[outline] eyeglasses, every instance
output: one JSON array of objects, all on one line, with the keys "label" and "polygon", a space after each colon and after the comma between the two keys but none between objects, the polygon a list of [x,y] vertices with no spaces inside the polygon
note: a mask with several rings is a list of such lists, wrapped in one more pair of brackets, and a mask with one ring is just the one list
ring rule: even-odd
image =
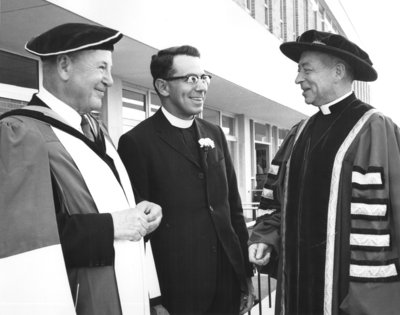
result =
[{"label": "eyeglasses", "polygon": [[209,85],[212,77],[211,75],[204,74],[200,75],[192,74],[187,74],[189,75],[164,78],[164,80],[168,81],[177,80],[183,79],[184,81],[185,82],[191,85],[197,85],[200,79],[207,85]]}]

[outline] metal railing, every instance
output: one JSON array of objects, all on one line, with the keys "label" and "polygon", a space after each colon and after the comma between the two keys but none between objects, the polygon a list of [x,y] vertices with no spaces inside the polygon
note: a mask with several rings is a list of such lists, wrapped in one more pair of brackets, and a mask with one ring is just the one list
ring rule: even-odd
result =
[{"label": "metal railing", "polygon": [[[262,215],[262,210],[258,210],[259,202],[250,202],[248,203],[243,203],[242,206],[245,215],[251,210],[251,217],[245,216],[245,218],[251,220],[246,222],[249,233],[254,225],[258,214]],[[261,274],[260,270],[256,267],[257,273],[256,271],[257,283],[257,288],[255,305],[253,308],[258,304],[259,314],[262,315],[262,303],[261,280]],[[267,274],[268,304],[269,308],[273,307],[272,306],[271,287],[271,279],[269,274]],[[251,315],[251,311],[249,311],[248,314]]]}]

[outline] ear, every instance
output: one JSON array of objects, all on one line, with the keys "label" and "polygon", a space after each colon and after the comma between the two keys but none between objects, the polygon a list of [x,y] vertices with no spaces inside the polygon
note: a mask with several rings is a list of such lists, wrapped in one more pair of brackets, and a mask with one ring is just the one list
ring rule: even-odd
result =
[{"label": "ear", "polygon": [[170,93],[169,86],[168,82],[165,80],[159,78],[155,80],[155,84],[154,82],[156,88],[160,94],[161,95],[165,97],[169,96]]},{"label": "ear", "polygon": [[336,77],[340,80],[344,78],[346,74],[346,70],[347,70],[345,65],[342,63],[337,63],[335,67],[335,73]]},{"label": "ear", "polygon": [[72,60],[69,56],[64,54],[65,55],[61,55],[57,56],[57,71],[61,78],[66,81],[67,80],[69,79],[71,74],[72,68]]}]

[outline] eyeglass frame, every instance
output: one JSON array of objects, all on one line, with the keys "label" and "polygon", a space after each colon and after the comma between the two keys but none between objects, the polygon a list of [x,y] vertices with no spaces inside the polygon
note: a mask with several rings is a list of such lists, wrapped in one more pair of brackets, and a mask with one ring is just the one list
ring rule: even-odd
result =
[{"label": "eyeglass frame", "polygon": [[[204,81],[202,82],[208,85],[211,83],[212,76],[208,74],[196,75],[198,74],[188,74],[184,76],[179,76],[163,78],[162,79],[166,81],[171,81],[175,80],[186,79],[183,81],[191,85],[197,85],[200,80]],[[188,81],[189,77],[196,77],[197,79],[198,80],[194,83],[192,83]],[[207,79],[208,77],[208,81],[207,83]]]}]

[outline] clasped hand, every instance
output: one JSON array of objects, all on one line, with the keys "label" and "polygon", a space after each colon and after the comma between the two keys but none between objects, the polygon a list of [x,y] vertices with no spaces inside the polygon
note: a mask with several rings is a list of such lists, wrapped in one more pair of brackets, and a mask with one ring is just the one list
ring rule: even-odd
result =
[{"label": "clasped hand", "polygon": [[154,231],[160,224],[162,216],[162,211],[160,206],[151,202],[146,201],[142,201],[133,208],[131,208],[111,213],[114,226],[114,239],[119,240],[139,241],[144,236]]},{"label": "clasped hand", "polygon": [[249,246],[249,261],[259,266],[263,266],[267,264],[269,262],[272,250],[272,246],[267,244],[261,243],[254,243]]}]

